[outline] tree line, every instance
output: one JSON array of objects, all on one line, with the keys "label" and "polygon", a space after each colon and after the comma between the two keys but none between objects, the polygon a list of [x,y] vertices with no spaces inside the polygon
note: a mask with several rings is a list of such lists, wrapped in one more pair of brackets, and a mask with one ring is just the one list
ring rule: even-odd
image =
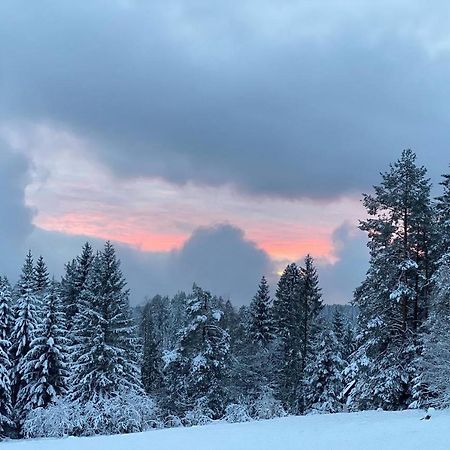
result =
[{"label": "tree line", "polygon": [[43,257],[34,261],[31,251],[27,256],[18,282],[13,288],[5,277],[0,280],[0,433],[4,436],[52,436],[131,432],[157,427],[202,424],[214,420],[241,421],[295,414],[352,411],[379,408],[390,410],[428,406],[447,407],[450,401],[450,175],[443,175],[441,195],[433,200],[426,169],[417,165],[415,152],[406,149],[382,176],[373,194],[362,196],[367,215],[359,227],[367,233],[371,259],[365,280],[354,292],[353,304],[359,313],[356,326],[337,308],[330,321],[323,315],[323,303],[317,270],[310,254],[301,264],[289,263],[280,277],[273,299],[266,278],[262,278],[250,305],[235,309],[232,303],[194,284],[190,292],[180,292],[172,298],[157,295],[131,313],[125,281],[113,246],[109,242],[96,254],[87,242],[78,256],[67,264],[61,281],[50,279]]}]

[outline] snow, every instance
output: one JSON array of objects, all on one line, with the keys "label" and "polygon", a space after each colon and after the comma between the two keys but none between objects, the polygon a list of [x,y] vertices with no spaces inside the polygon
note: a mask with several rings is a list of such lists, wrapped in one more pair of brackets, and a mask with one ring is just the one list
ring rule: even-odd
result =
[{"label": "snow", "polygon": [[135,434],[81,438],[52,439],[2,442],[2,450],[96,450],[100,449],[117,450],[127,449],[140,450],[156,449],[161,450],[326,450],[403,450],[448,449],[450,440],[450,411],[433,411],[431,420],[419,420],[426,414],[422,411],[412,410],[400,412],[369,411],[370,412],[317,415],[298,417],[288,417],[269,420],[234,424],[220,423],[197,427],[164,429]]}]

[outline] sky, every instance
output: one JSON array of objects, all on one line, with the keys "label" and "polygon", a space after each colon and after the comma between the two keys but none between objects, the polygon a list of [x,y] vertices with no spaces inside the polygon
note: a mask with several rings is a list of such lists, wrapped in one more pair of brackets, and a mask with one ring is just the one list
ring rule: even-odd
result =
[{"label": "sky", "polygon": [[125,0],[55,1],[31,2],[3,0],[0,4],[0,206],[0,271],[15,279],[27,249],[44,256],[51,271],[60,277],[65,262],[77,254],[87,239],[98,249],[107,238],[116,244],[134,305],[157,293],[172,295],[196,282],[239,305],[248,304],[263,273],[274,286],[287,262],[301,262],[308,252],[315,257],[326,303],[346,303],[365,274],[368,257],[365,235],[357,229],[358,219],[365,218],[360,196],[378,182],[380,173],[407,148],[414,148],[436,185],[450,163],[450,83],[450,4],[436,0],[432,7],[420,1],[286,1],[244,0],[237,2],[155,0],[151,2]]}]

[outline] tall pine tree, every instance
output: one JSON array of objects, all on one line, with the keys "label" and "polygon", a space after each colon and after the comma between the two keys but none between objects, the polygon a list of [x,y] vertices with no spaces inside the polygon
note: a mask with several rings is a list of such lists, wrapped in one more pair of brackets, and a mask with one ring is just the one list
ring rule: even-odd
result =
[{"label": "tall pine tree", "polygon": [[407,406],[410,402],[415,371],[414,366],[418,343],[418,331],[427,314],[428,302],[428,289],[431,273],[430,249],[432,236],[432,210],[430,204],[430,184],[426,176],[426,168],[416,166],[416,155],[410,150],[405,150],[398,161],[391,165],[389,171],[383,173],[381,183],[374,188],[374,195],[364,195],[364,202],[369,218],[361,222],[360,228],[369,234],[370,264],[365,281],[356,291],[355,303],[359,308],[359,350],[354,354],[353,366],[357,371],[355,388],[352,392],[353,407],[360,409],[379,407],[387,409],[398,409]]}]

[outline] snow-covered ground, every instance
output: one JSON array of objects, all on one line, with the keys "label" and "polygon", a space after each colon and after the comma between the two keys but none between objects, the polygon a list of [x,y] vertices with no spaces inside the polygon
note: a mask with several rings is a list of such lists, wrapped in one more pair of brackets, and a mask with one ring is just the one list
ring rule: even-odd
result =
[{"label": "snow-covered ground", "polygon": [[373,412],[293,417],[254,422],[234,424],[218,423],[200,427],[167,429],[129,435],[103,436],[98,437],[13,441],[0,444],[2,450],[147,450],[289,450],[295,449],[316,450],[405,450],[412,449],[429,450],[450,449],[450,411],[433,412],[431,420],[419,420],[425,414],[420,411],[390,412]]}]

